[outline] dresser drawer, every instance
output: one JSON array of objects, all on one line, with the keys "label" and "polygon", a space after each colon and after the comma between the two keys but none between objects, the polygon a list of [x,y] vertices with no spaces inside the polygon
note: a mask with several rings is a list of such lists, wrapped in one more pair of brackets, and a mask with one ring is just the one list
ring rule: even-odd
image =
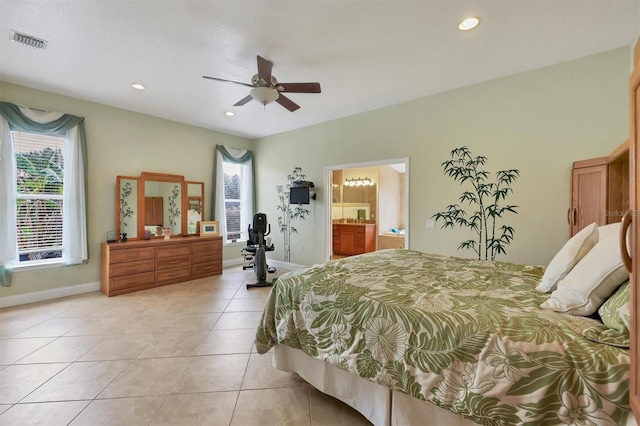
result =
[{"label": "dresser drawer", "polygon": [[118,263],[134,261],[149,259],[153,259],[154,255],[154,249],[151,247],[147,247],[145,248],[130,248],[118,250],[112,250],[110,253],[110,263]]},{"label": "dresser drawer", "polygon": [[191,265],[191,255],[182,255],[180,256],[176,256],[156,258],[155,261],[155,269],[158,270],[176,268],[187,266],[187,267]]},{"label": "dresser drawer", "polygon": [[191,254],[191,244],[181,244],[177,245],[170,245],[162,247],[155,247],[155,257],[158,258],[163,257],[183,255],[187,255]]},{"label": "dresser drawer", "polygon": [[197,253],[192,255],[192,263],[197,264],[213,262],[219,262],[222,258],[222,253],[217,251],[215,252],[201,253]]},{"label": "dresser drawer", "polygon": [[146,272],[142,273],[118,277],[111,278],[109,281],[109,287],[110,291],[116,291],[130,288],[134,288],[140,286],[152,284],[154,283],[154,272]]},{"label": "dresser drawer", "polygon": [[145,260],[133,261],[121,263],[113,263],[109,265],[109,275],[112,277],[142,273],[143,272],[149,272],[154,270],[154,259],[149,259]]},{"label": "dresser drawer", "polygon": [[191,270],[190,266],[185,266],[187,267],[182,267],[178,268],[157,270],[155,273],[155,278],[156,282],[188,278],[191,274]]},{"label": "dresser drawer", "polygon": [[214,275],[222,273],[222,267],[221,263],[213,264],[206,264],[202,264],[192,265],[191,269],[191,273],[193,276],[202,275]]},{"label": "dresser drawer", "polygon": [[222,251],[222,243],[221,239],[219,240],[208,241],[198,242],[194,242],[192,245],[192,253],[205,253],[215,251]]}]

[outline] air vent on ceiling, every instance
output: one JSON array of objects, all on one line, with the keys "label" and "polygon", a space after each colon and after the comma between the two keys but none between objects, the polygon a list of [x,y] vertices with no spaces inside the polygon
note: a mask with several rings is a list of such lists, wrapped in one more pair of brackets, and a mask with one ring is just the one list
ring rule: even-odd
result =
[{"label": "air vent on ceiling", "polygon": [[42,50],[46,48],[48,41],[29,35],[15,31],[16,30],[10,30],[10,40],[19,44],[31,47]]}]

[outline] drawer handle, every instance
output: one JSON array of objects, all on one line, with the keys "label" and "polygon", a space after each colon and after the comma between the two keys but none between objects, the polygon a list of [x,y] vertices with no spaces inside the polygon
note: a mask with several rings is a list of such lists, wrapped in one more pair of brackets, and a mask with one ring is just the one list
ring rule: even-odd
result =
[{"label": "drawer handle", "polygon": [[168,261],[167,263],[172,265],[181,263],[183,261],[179,260],[171,260],[173,261]]},{"label": "drawer handle", "polygon": [[140,254],[138,253],[127,253],[126,256],[127,258],[131,259],[140,257]]},{"label": "drawer handle", "polygon": [[175,277],[181,275],[181,273],[179,272],[175,272],[167,274],[169,277]]}]

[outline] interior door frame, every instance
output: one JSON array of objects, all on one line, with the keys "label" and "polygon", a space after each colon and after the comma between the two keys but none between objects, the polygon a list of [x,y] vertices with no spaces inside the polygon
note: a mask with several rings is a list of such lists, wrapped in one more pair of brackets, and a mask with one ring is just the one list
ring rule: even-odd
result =
[{"label": "interior door frame", "polygon": [[[332,183],[332,172],[336,170],[370,167],[373,167],[396,164],[404,164],[405,168],[405,216],[404,220],[405,226],[405,248],[408,249],[410,245],[409,238],[410,233],[409,210],[410,205],[409,200],[409,183],[410,179],[409,158],[405,157],[402,158],[388,159],[376,161],[335,165],[324,167],[324,187],[327,191],[324,195],[324,210],[323,214],[324,218],[323,222],[324,230],[324,261],[330,260],[332,249],[332,199],[331,195]],[[376,228],[376,241],[378,232]]]}]

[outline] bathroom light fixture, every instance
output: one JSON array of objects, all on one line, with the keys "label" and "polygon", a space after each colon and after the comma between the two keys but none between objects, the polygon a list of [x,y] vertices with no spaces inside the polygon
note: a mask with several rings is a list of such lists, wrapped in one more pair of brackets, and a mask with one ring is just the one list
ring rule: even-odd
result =
[{"label": "bathroom light fixture", "polygon": [[235,113],[231,111],[226,111],[225,110],[224,115],[228,117],[232,117],[235,116]]},{"label": "bathroom light fixture", "polygon": [[133,83],[132,82],[131,87],[137,90],[146,90],[146,86],[142,84],[138,83]]},{"label": "bathroom light fixture", "polygon": [[366,177],[363,179],[360,177],[356,178],[346,179],[344,183],[345,186],[373,186],[373,182],[370,178]]},{"label": "bathroom light fixture", "polygon": [[480,21],[479,18],[475,17],[470,17],[465,19],[459,23],[458,28],[462,31],[466,31],[470,30],[474,28],[478,25]]}]

